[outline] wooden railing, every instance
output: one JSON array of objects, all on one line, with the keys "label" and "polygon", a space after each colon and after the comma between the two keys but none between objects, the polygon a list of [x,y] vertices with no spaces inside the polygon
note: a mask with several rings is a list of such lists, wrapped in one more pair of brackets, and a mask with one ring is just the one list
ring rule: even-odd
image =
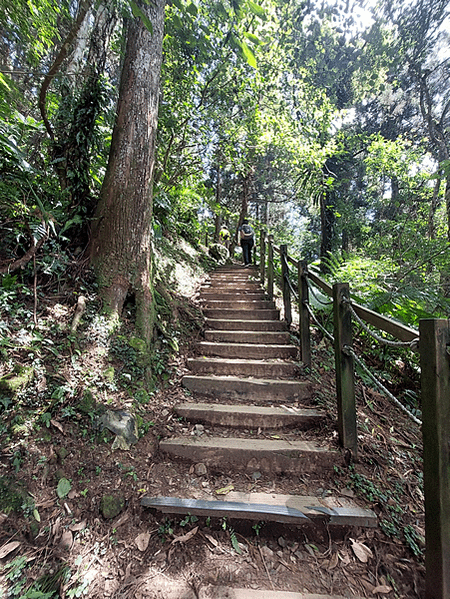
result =
[{"label": "wooden railing", "polygon": [[[404,343],[408,343],[412,349],[420,351],[422,411],[422,422],[416,420],[422,427],[423,442],[426,542],[426,599],[450,599],[450,321],[442,319],[424,319],[420,321],[419,330],[414,329],[352,301],[348,283],[337,283],[331,286],[314,273],[309,272],[307,263],[289,256],[287,245],[275,246],[271,235],[267,236],[262,232],[260,239],[260,276],[270,298],[274,297],[274,283],[275,279],[274,256],[279,254],[281,265],[281,276],[280,285],[283,297],[284,319],[289,327],[292,323],[292,295],[296,299],[299,318],[299,332],[302,363],[311,367],[311,351],[309,291],[311,284],[333,300],[334,338],[339,439],[342,446],[357,456],[357,424],[355,395],[354,354],[352,347],[352,322],[355,317]],[[295,288],[289,276],[289,264],[297,269],[297,282]]]}]

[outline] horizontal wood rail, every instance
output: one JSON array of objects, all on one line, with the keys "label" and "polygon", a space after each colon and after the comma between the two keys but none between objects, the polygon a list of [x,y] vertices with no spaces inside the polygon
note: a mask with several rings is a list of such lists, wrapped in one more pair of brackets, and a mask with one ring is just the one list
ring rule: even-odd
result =
[{"label": "horizontal wood rail", "polygon": [[[398,340],[406,342],[415,340],[419,338],[419,331],[413,328],[403,324],[393,319],[380,314],[362,305],[352,302],[352,307],[361,319],[379,329],[390,334]],[[308,271],[307,278],[317,287],[330,297],[333,295],[333,287],[314,273]],[[298,269],[300,261],[287,255],[287,261]],[[281,248],[274,246],[273,249],[281,254]]]},{"label": "horizontal wood rail", "polygon": [[299,332],[302,361],[305,366],[311,366],[310,329],[309,282],[333,299],[334,335],[339,440],[342,446],[357,457],[357,431],[353,356],[359,359],[352,349],[352,310],[361,321],[391,335],[404,344],[419,340],[422,398],[422,427],[424,451],[424,477],[426,540],[426,588],[425,599],[450,599],[450,476],[450,350],[450,321],[442,319],[422,319],[417,330],[351,301],[348,283],[336,283],[332,286],[315,274],[309,271],[306,261],[297,260],[288,255],[287,246],[275,246],[271,235],[266,239],[264,231],[260,257],[261,273],[267,272],[268,294],[273,298],[274,278],[274,251],[280,255],[282,275],[281,285],[285,310],[285,319],[289,327],[291,320],[291,294],[293,287],[289,280],[289,263],[297,269],[297,289],[295,293],[299,315]]}]

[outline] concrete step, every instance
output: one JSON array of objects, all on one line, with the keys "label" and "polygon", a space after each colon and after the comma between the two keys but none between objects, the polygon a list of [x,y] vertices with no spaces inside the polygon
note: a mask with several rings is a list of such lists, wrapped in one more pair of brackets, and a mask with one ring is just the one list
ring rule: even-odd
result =
[{"label": "concrete step", "polygon": [[183,437],[166,439],[160,442],[160,451],[174,457],[197,463],[202,462],[207,466],[229,475],[231,467],[248,472],[261,471],[272,473],[316,473],[332,470],[333,466],[340,462],[340,455],[337,451],[326,448],[310,441],[293,441],[258,439],[195,436],[197,437]]},{"label": "concrete step", "polygon": [[243,293],[247,292],[254,293],[263,291],[259,283],[253,282],[214,282],[207,285],[200,286],[200,294],[207,292],[221,292],[219,291],[234,293]]},{"label": "concrete step", "polygon": [[204,308],[203,313],[206,318],[219,319],[246,320],[280,320],[280,311],[277,309],[266,309],[244,310],[222,309],[218,309]]},{"label": "concrete step", "polygon": [[267,300],[240,299],[226,299],[212,300],[208,298],[201,298],[202,308],[219,309],[247,310],[274,309],[275,305],[273,301]]},{"label": "concrete step", "polygon": [[[241,378],[237,376],[191,375],[185,375],[182,380],[183,385],[193,393],[216,399],[240,400],[244,399],[252,401],[279,402],[305,401],[311,399],[313,387],[309,381],[295,380],[285,380],[262,378]],[[252,372],[256,372],[256,367],[251,365]]]},{"label": "concrete step", "polygon": [[224,330],[205,330],[205,340],[211,342],[239,343],[264,344],[272,345],[277,344],[285,345],[289,344],[290,338],[289,332],[285,331],[246,331],[234,330],[230,331]]},{"label": "concrete step", "polygon": [[219,273],[214,273],[209,276],[209,280],[221,280],[225,281],[240,280],[244,280],[259,279],[259,273],[255,271],[249,269],[245,269],[245,270],[237,272]]},{"label": "concrete step", "polygon": [[232,292],[224,290],[219,292],[212,290],[206,290],[201,292],[200,301],[213,300],[218,300],[229,301],[234,299],[239,300],[269,300],[268,296],[264,292],[260,291],[253,292],[243,291],[239,293],[232,291]]},{"label": "concrete step", "polygon": [[[345,596],[301,593],[287,591],[265,590],[257,590],[245,588],[239,588],[222,586],[212,588],[212,594],[208,595],[209,589],[204,589],[204,594],[200,591],[199,599],[206,599],[207,596],[217,599],[347,599],[351,596],[352,599],[362,599],[364,598],[346,594]],[[185,599],[192,599],[188,595]],[[169,597],[166,599],[173,599]]]},{"label": "concrete step", "polygon": [[377,528],[377,516],[372,510],[360,508],[352,501],[346,498],[336,497],[319,498],[314,496],[297,496],[277,494],[231,492],[219,499],[203,500],[169,497],[143,497],[140,503],[144,506],[155,509],[165,514],[189,514],[202,517],[235,518],[255,521],[274,522],[297,525],[312,524],[325,524],[332,527],[348,527]]},{"label": "concrete step", "polygon": [[214,356],[226,358],[261,359],[270,359],[277,358],[282,359],[295,358],[297,355],[297,348],[293,345],[265,345],[261,344],[257,345],[249,343],[246,344],[242,343],[214,343],[206,341],[197,343],[197,352],[203,356]]},{"label": "concrete step", "polygon": [[213,274],[209,276],[208,281],[221,281],[225,282],[232,281],[259,281],[260,279],[259,273],[252,271],[246,269],[245,271],[232,273],[223,273]]},{"label": "concrete step", "polygon": [[240,331],[287,331],[287,326],[285,321],[275,320],[253,320],[231,319],[205,318],[205,325],[207,329],[221,330],[223,331],[227,330]]},{"label": "concrete step", "polygon": [[174,410],[180,416],[192,422],[198,422],[213,426],[224,426],[236,428],[246,428],[254,430],[263,429],[278,429],[292,427],[304,430],[314,427],[325,418],[325,414],[315,409],[296,409],[284,407],[215,404],[207,403],[186,403],[175,406]]},{"label": "concrete step", "polygon": [[300,369],[299,365],[293,362],[286,362],[275,360],[227,359],[208,357],[201,357],[203,358],[188,359],[187,363],[189,368],[193,373],[200,374],[214,374],[218,376],[226,375],[237,376],[244,376],[260,378],[280,378],[285,379],[294,378],[300,374]]}]

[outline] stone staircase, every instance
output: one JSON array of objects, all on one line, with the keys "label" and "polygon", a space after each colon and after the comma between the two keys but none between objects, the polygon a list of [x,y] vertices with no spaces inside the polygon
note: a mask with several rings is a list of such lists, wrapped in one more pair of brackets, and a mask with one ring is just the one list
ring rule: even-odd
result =
[{"label": "stone staircase", "polygon": [[[160,441],[160,450],[172,459],[179,459],[206,466],[209,470],[231,475],[236,471],[247,474],[266,473],[276,476],[286,476],[330,471],[341,459],[339,451],[327,445],[310,431],[320,426],[326,415],[311,405],[313,387],[309,381],[302,377],[297,346],[291,343],[290,335],[273,302],[268,299],[259,282],[256,269],[239,266],[220,267],[202,287],[200,299],[205,320],[205,340],[198,343],[198,356],[187,361],[191,373],[183,378],[183,384],[192,394],[192,400],[175,407],[176,414],[188,421],[208,428],[208,434],[177,436]],[[360,508],[347,498],[286,495],[282,493],[232,492],[206,500],[175,497],[143,497],[142,505],[167,514],[194,515],[282,523],[292,526],[325,527],[330,530],[352,527],[376,527],[375,513]],[[259,435],[254,431],[263,431],[271,434]],[[286,433],[294,429],[295,435]]]}]

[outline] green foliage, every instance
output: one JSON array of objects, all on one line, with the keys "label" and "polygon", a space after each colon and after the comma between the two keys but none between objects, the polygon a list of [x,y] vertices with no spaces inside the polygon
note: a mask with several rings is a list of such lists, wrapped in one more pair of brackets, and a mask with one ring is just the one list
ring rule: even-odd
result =
[{"label": "green foliage", "polygon": [[426,268],[428,262],[425,255],[423,258],[424,264],[418,264],[416,268],[409,269],[404,267],[400,270],[398,265],[390,258],[374,259],[356,253],[351,255],[347,254],[343,257],[333,254],[324,259],[328,270],[328,277],[331,282],[344,282],[349,283],[351,295],[360,303],[383,314],[391,316],[402,322],[411,326],[417,326],[420,318],[442,317],[447,314],[450,307],[449,299],[444,297],[437,284],[430,286],[430,274]]},{"label": "green foliage", "polygon": [[59,481],[57,487],[57,494],[60,499],[61,499],[67,496],[71,489],[71,484],[69,480],[63,477]]},{"label": "green foliage", "polygon": [[166,537],[169,536],[173,535],[174,531],[174,526],[173,522],[169,519],[165,518],[163,522],[164,523],[161,523],[158,529],[158,534],[163,542],[166,541]]},{"label": "green foliage", "polygon": [[194,515],[188,514],[180,521],[179,525],[182,527],[184,527],[188,525],[195,524],[197,521],[198,523],[198,517]]},{"label": "green foliage", "polygon": [[385,516],[380,522],[380,527],[387,536],[399,539],[403,537],[407,545],[418,558],[423,555],[424,540],[411,525],[405,525],[403,517],[404,511],[402,507],[402,498],[403,490],[400,484],[397,485],[397,489],[393,491],[391,488],[383,489],[383,483],[381,480],[369,479],[362,474],[358,473],[351,466],[350,471],[350,479],[352,482],[352,488],[370,502],[374,504],[378,504],[385,514]]}]

